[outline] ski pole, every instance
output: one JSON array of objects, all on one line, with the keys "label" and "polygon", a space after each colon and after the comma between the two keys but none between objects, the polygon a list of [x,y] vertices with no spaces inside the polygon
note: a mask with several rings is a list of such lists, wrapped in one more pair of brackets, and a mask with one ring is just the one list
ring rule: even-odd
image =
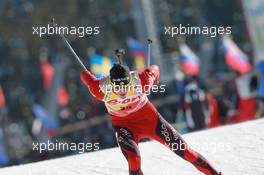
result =
[{"label": "ski pole", "polygon": [[150,65],[151,53],[151,46],[152,40],[150,39],[146,40],[148,41],[148,54],[147,63],[147,67],[151,66]]},{"label": "ski pole", "polygon": [[[84,64],[83,63],[74,50],[69,43],[64,35],[60,32],[59,33],[59,34],[62,39],[69,49],[79,63],[80,65],[83,69],[88,71]],[[57,23],[56,25],[55,20],[53,17],[51,25],[52,23],[53,27],[57,27]]]}]

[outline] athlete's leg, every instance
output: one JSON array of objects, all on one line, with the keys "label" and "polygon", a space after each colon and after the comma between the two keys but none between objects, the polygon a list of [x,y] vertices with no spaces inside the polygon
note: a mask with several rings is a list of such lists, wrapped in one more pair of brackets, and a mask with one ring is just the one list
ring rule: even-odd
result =
[{"label": "athlete's leg", "polygon": [[156,140],[170,148],[172,151],[185,160],[191,163],[200,171],[206,175],[220,175],[209,163],[203,156],[189,148],[185,141],[183,139],[177,131],[166,121],[164,119],[159,113],[158,115],[158,119],[155,134],[153,134],[152,138]]},{"label": "athlete's leg", "polygon": [[138,147],[138,139],[134,136],[133,132],[123,127],[113,126],[117,141],[118,144],[122,152],[126,158],[128,162],[129,170],[129,175],[143,175],[143,174],[141,170],[141,160],[140,153]]}]

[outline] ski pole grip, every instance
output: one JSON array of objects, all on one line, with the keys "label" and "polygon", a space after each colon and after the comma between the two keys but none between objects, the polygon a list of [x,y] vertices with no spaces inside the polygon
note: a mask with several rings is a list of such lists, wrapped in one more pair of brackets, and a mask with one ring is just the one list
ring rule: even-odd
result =
[{"label": "ski pole grip", "polygon": [[152,40],[150,39],[147,40],[149,45],[150,44],[152,43]]}]

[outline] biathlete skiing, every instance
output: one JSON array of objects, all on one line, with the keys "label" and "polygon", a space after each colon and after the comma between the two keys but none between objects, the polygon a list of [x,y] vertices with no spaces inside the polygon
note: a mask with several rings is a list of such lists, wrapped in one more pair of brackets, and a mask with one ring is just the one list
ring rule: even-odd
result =
[{"label": "biathlete skiing", "polygon": [[[111,117],[112,124],[118,145],[120,148],[128,163],[129,175],[143,175],[141,168],[141,159],[138,144],[142,138],[149,138],[157,141],[166,146],[179,156],[190,163],[201,172],[206,175],[221,175],[222,173],[217,171],[205,158],[198,153],[188,147],[186,143],[180,135],[161,115],[148,99],[147,95],[150,89],[158,79],[160,74],[159,67],[156,65],[149,66],[150,62],[150,45],[149,43],[148,67],[142,71],[130,71],[128,67],[122,64],[121,57],[122,52],[118,51],[116,52],[118,60],[118,63],[113,65],[108,76],[98,79],[89,71],[85,67],[70,45],[62,34],[60,35],[75,57],[84,69],[80,75],[82,81],[87,87],[92,95],[97,99],[104,102],[109,114]],[[178,149],[174,149],[176,144]]]},{"label": "biathlete skiing", "polygon": [[[220,175],[221,173],[216,171],[205,158],[198,153],[188,148],[187,144],[180,135],[159,113],[153,105],[148,99],[146,93],[158,79],[160,73],[158,65],[153,65],[140,72],[130,72],[128,68],[121,64],[114,64],[110,71],[110,75],[101,79],[96,79],[93,74],[86,70],[82,71],[81,76],[82,81],[88,88],[92,95],[99,100],[104,102],[109,114],[110,114],[112,121],[112,125],[116,136],[117,142],[128,163],[129,171],[129,175],[143,175],[141,168],[141,162],[140,153],[138,146],[139,141],[144,138],[150,138],[157,141],[173,150],[172,151],[179,156],[192,164],[200,171],[206,175]],[[141,86],[141,90],[134,90],[134,87],[138,87]],[[173,149],[172,145],[177,145],[178,149]],[[185,146],[180,148],[183,143]]]}]

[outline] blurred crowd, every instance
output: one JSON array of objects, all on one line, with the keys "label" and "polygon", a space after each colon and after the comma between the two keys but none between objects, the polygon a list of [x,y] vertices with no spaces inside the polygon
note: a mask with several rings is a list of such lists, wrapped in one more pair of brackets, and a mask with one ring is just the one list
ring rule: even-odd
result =
[{"label": "blurred crowd", "polygon": [[[0,166],[4,166],[25,163],[58,157],[77,153],[69,151],[48,151],[41,153],[32,150],[32,141],[44,142],[48,139],[66,142],[96,142],[100,143],[100,149],[117,146],[116,144],[109,120],[105,117],[106,110],[103,104],[91,96],[79,77],[81,69],[58,37],[50,36],[39,38],[32,36],[32,25],[46,24],[52,15],[63,24],[84,25],[99,25],[103,32],[99,37],[92,36],[88,38],[76,38],[68,36],[72,45],[88,67],[90,66],[89,57],[91,50],[102,55],[113,56],[114,49],[124,47],[127,36],[135,36],[133,18],[131,1],[82,1],[58,0],[54,5],[44,1],[30,0],[0,0],[0,53],[1,57],[0,62]],[[161,114],[182,133],[184,133],[227,124],[250,120],[260,116],[258,112],[256,93],[258,87],[257,78],[255,71],[245,75],[240,75],[228,68],[224,61],[224,55],[219,50],[219,37],[211,40],[213,47],[211,57],[211,68],[206,76],[189,76],[178,70],[173,81],[163,82],[166,86],[166,92],[161,94],[157,93],[151,95],[150,98],[157,107]],[[245,28],[239,6],[239,2],[235,0],[231,1],[204,0],[199,3],[181,0],[174,1],[170,0],[165,1],[155,0],[162,5],[154,8],[157,13],[166,11],[171,21],[167,19],[165,13],[157,18],[158,25],[173,23],[205,24],[214,25],[232,26],[234,38],[240,45],[244,52],[251,57],[252,53],[250,43],[245,33]],[[159,32],[164,54],[177,50],[177,39],[167,38]],[[204,40],[201,36],[187,36],[186,41],[194,50],[198,50]],[[126,64],[133,68],[133,58],[126,56]],[[196,15],[202,7],[204,14]],[[225,13],[221,13],[224,7]]]}]

